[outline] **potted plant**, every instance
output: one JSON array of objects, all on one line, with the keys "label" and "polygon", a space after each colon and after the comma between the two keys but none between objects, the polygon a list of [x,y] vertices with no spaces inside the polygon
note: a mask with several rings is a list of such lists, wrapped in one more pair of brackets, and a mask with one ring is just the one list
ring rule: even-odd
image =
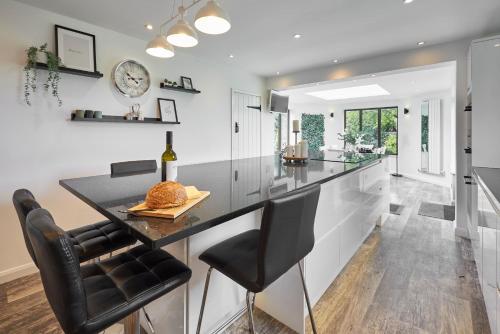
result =
[{"label": "potted plant", "polygon": [[37,91],[37,71],[36,67],[40,54],[45,55],[48,72],[47,82],[45,82],[44,87],[47,91],[51,89],[52,96],[57,99],[59,107],[63,104],[59,96],[59,83],[60,77],[59,68],[61,64],[60,58],[47,49],[47,42],[39,47],[31,46],[26,50],[27,60],[24,69],[25,76],[24,95],[26,103],[31,107],[31,94]]}]

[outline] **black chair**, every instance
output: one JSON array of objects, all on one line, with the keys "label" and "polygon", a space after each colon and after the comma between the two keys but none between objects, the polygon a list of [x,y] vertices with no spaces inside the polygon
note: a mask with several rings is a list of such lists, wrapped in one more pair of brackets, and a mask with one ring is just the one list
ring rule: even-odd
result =
[{"label": "black chair", "polygon": [[29,213],[26,222],[26,230],[39,266],[41,278],[47,298],[64,332],[70,334],[86,334],[95,333],[104,329],[138,310],[145,305],[189,281],[192,271],[181,262],[163,250],[152,250],[142,245],[99,262],[80,266],[69,236],[55,224],[49,212],[43,209],[35,209]]},{"label": "black chair", "polygon": [[300,272],[305,296],[312,326],[313,332],[317,333],[309,298],[300,262],[314,248],[314,222],[320,191],[320,185],[312,185],[289,193],[268,201],[264,209],[260,230],[250,230],[222,242],[208,249],[198,257],[210,266],[207,274],[197,330],[200,334],[202,321],[211,272],[214,268],[248,290],[246,298],[250,332],[255,333],[252,309],[255,301],[255,294],[261,292],[288,271],[292,267],[297,264]]},{"label": "black chair", "polygon": [[157,171],[157,164],[156,160],[139,160],[137,161],[131,161],[111,163],[110,168],[111,166],[111,176],[114,177],[124,176],[137,174],[150,173]]},{"label": "black chair", "polygon": [[[71,240],[80,263],[111,253],[121,248],[135,244],[137,240],[132,236],[118,224],[110,221],[105,221],[66,231]],[[41,207],[29,190],[25,189],[19,189],[14,192],[13,199],[13,203],[18,215],[27,249],[33,261],[37,266],[37,261],[26,233],[26,216],[33,210]]]}]

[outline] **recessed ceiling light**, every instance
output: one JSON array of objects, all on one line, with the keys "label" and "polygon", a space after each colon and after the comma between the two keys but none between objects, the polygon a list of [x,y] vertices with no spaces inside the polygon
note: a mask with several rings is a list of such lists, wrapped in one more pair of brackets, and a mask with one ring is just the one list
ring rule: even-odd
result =
[{"label": "recessed ceiling light", "polygon": [[235,55],[231,54],[230,53],[229,58],[234,58],[234,56]]},{"label": "recessed ceiling light", "polygon": [[281,73],[278,71],[277,70],[276,75],[279,75]]},{"label": "recessed ceiling light", "polygon": [[337,63],[340,61],[338,59],[334,59],[333,62],[333,63]]},{"label": "recessed ceiling light", "polygon": [[300,34],[295,34],[293,37],[296,39],[299,39],[303,36]]},{"label": "recessed ceiling light", "polygon": [[496,48],[500,47],[500,43],[498,43],[493,46]]},{"label": "recessed ceiling light", "polygon": [[314,92],[306,93],[309,95],[320,98],[326,100],[338,100],[356,98],[389,95],[391,94],[388,91],[376,84],[372,85],[358,86],[353,87],[337,89],[326,90]]},{"label": "recessed ceiling light", "polygon": [[421,41],[417,43],[418,46],[422,46],[426,43],[423,41]]},{"label": "recessed ceiling light", "polygon": [[145,24],[145,28],[148,30],[153,30],[153,25],[151,24]]},{"label": "recessed ceiling light", "polygon": [[404,5],[405,4],[409,4],[413,2],[415,0],[403,0]]},{"label": "recessed ceiling light", "polygon": [[371,74],[371,77],[376,77],[376,74]]}]

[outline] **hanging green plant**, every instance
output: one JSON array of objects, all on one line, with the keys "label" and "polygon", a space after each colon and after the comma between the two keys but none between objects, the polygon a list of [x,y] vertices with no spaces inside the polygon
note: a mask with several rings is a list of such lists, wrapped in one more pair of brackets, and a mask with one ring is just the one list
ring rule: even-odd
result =
[{"label": "hanging green plant", "polygon": [[48,75],[47,80],[43,86],[48,92],[50,87],[52,96],[58,101],[58,105],[62,106],[62,101],[59,96],[59,85],[60,77],[59,68],[61,64],[60,58],[56,56],[53,52],[47,50],[47,42],[39,47],[31,46],[26,50],[27,60],[24,69],[25,77],[24,92],[25,102],[31,107],[31,94],[35,93],[37,89],[37,79],[38,75],[36,67],[38,60],[38,56],[41,52],[45,55],[47,63]]}]

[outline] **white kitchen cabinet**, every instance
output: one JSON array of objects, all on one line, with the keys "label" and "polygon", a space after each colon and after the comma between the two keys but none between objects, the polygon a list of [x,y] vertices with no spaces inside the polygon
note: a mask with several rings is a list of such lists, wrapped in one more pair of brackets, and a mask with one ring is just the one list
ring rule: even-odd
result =
[{"label": "white kitchen cabinet", "polygon": [[472,110],[472,119],[471,123],[472,131],[472,166],[481,167],[500,167],[500,154],[493,154],[489,148],[495,143],[500,142],[500,132],[497,128],[500,123],[500,113],[498,109],[500,102],[500,35],[488,38],[472,41],[471,50]]},{"label": "white kitchen cabinet", "polygon": [[481,184],[480,179],[474,175],[477,186],[477,228],[479,237],[477,241],[473,239],[472,245],[482,292],[485,304],[489,322],[492,333],[500,333],[500,326],[499,322],[500,306],[499,288],[500,284],[500,242],[499,219],[498,215],[493,206],[490,198]]}]

